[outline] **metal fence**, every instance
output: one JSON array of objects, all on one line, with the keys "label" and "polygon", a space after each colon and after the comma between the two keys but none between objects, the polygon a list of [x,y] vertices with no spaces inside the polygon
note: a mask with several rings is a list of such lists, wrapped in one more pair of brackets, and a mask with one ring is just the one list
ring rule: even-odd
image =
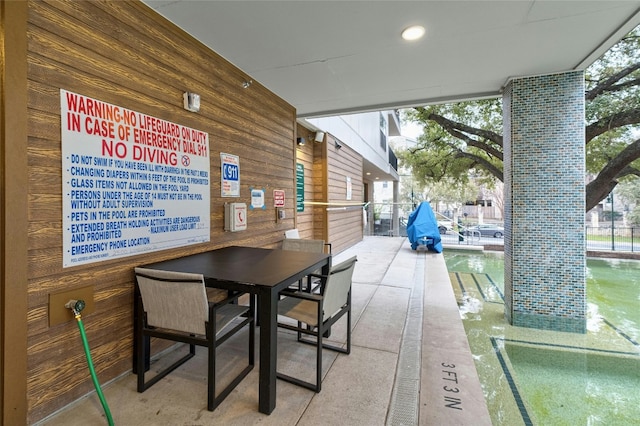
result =
[{"label": "metal fence", "polygon": [[[591,251],[605,251],[640,252],[640,227],[585,227],[586,250]],[[406,223],[409,215],[413,208],[412,204],[400,203],[396,204],[398,218],[396,223],[393,219],[394,205],[389,203],[369,205],[373,210],[373,222],[369,229],[369,235],[382,236],[395,236],[406,237]],[[501,238],[482,238],[472,235],[461,236],[453,230],[447,230],[445,234],[441,235],[443,243],[449,243],[481,245],[501,245],[505,241]],[[445,216],[436,213],[436,219],[451,223]]]},{"label": "metal fence", "polygon": [[638,227],[586,227],[586,246],[587,250],[596,251],[617,251],[640,252],[640,228]]},{"label": "metal fence", "polygon": [[[368,216],[371,221],[367,235],[382,236],[397,236],[406,237],[407,233],[406,228],[409,215],[414,211],[418,203],[371,203],[367,206]],[[447,215],[434,211],[435,216],[438,221],[440,226],[447,226],[448,231],[452,233],[453,225],[453,221]]]}]

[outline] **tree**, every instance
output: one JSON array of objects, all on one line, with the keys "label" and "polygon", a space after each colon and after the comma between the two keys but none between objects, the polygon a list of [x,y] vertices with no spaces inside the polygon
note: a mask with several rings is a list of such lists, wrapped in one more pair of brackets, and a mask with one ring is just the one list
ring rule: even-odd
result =
[{"label": "tree", "polygon": [[[586,185],[586,211],[592,209],[612,191],[621,179],[639,179],[640,170],[640,27],[633,30],[585,71],[585,111],[587,124],[585,128],[586,170],[596,177]],[[442,181],[445,177],[462,182],[468,181],[469,170],[474,170],[488,182],[497,181],[503,182],[503,158],[502,107],[500,98],[451,104],[419,107],[404,111],[404,118],[423,124],[423,132],[416,147],[397,153],[399,158],[412,166],[415,177],[425,183]]]},{"label": "tree", "polygon": [[625,202],[625,208],[630,208],[630,212],[627,215],[627,221],[632,226],[640,226],[640,186],[637,181],[632,181],[628,180],[621,183],[616,190],[617,195]]}]

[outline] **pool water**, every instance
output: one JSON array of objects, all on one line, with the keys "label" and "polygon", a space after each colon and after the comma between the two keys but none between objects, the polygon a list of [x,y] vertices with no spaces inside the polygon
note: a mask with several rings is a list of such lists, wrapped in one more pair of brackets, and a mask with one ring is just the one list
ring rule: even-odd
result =
[{"label": "pool water", "polygon": [[[545,425],[579,425],[610,424],[630,425],[637,424],[640,420],[640,389],[638,385],[640,378],[640,357],[620,354],[606,354],[581,350],[559,350],[541,347],[507,343],[505,348],[517,379],[519,388],[526,400],[531,402],[534,417]],[[575,409],[587,405],[589,410]],[[575,388],[569,391],[567,384],[571,384]]]},{"label": "pool water", "polygon": [[[636,342],[640,342],[640,261],[619,260],[611,259],[589,259],[587,263],[587,300],[592,314],[615,325],[623,332]],[[603,322],[592,321],[588,324],[592,327],[601,326]]]},{"label": "pool water", "polygon": [[587,334],[577,334],[508,326],[504,317],[504,265],[502,253],[476,253],[445,251],[445,256],[453,288],[459,303],[460,311],[494,425],[627,425],[640,424],[640,316],[640,261],[605,259],[587,259]]}]

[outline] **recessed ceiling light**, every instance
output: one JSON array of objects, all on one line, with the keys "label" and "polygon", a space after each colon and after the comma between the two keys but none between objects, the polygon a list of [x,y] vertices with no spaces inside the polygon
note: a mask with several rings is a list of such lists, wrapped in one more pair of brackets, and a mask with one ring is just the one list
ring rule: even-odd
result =
[{"label": "recessed ceiling light", "polygon": [[425,28],[422,26],[417,25],[409,27],[402,31],[402,38],[405,40],[410,41],[414,41],[419,39],[423,37],[425,33]]}]

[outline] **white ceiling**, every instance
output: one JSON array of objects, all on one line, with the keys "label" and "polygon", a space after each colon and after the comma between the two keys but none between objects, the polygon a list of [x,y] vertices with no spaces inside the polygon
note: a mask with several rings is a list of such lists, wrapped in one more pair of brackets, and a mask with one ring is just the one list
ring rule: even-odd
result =
[{"label": "white ceiling", "polygon": [[[294,106],[300,118],[406,107],[424,104],[497,96],[509,78],[584,69],[625,34],[640,23],[640,1],[557,1],[546,0],[480,1],[328,1],[245,1],[143,0],[149,6],[238,67],[254,80],[265,86]],[[426,37],[416,42],[404,42],[400,36],[402,29],[413,24],[423,25],[427,30]]]}]

